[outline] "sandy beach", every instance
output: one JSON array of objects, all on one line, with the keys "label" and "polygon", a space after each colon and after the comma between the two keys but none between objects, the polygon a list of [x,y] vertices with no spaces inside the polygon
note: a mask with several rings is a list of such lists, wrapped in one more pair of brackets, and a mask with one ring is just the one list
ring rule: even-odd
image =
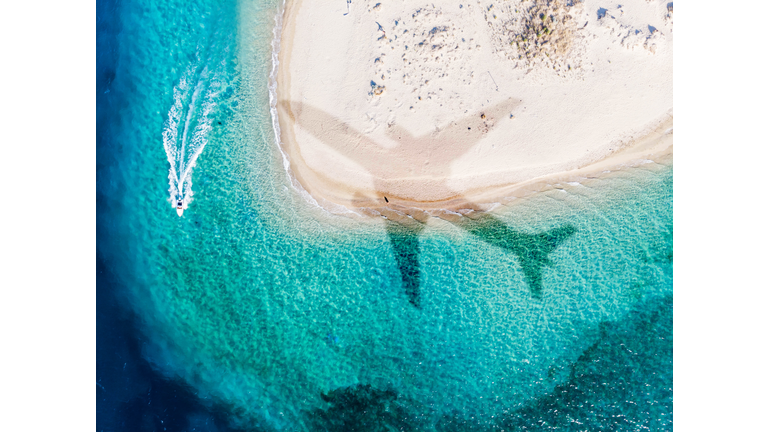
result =
[{"label": "sandy beach", "polygon": [[672,155],[672,4],[665,1],[600,2],[589,0],[580,3],[523,1],[490,2],[444,1],[437,3],[402,1],[305,2],[288,0],[284,11],[278,59],[276,105],[281,147],[296,185],[326,209],[346,208],[373,215],[396,213],[441,215],[441,209],[481,208],[532,188]]}]

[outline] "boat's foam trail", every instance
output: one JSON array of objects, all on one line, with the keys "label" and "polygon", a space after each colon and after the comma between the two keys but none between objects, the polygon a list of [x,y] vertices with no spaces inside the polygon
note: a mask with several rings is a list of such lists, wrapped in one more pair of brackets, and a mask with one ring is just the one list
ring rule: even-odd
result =
[{"label": "boat's foam trail", "polygon": [[[217,71],[211,73],[208,67],[192,64],[186,71],[174,89],[174,102],[168,113],[168,118],[164,125],[163,136],[163,143],[170,166],[169,173],[169,201],[175,207],[178,199],[182,200],[183,208],[186,209],[192,198],[191,174],[198,158],[208,141],[208,135],[211,129],[212,119],[210,115],[216,107],[216,98],[221,90],[220,75]],[[183,117],[184,119],[183,131],[179,139],[179,127]],[[190,84],[195,81],[193,89]]]}]

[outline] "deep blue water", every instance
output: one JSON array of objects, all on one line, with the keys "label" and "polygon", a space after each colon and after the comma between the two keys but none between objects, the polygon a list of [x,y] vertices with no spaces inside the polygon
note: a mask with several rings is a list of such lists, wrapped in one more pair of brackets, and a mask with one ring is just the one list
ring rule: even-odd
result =
[{"label": "deep blue water", "polygon": [[[436,220],[415,230],[379,221],[364,221],[329,215],[305,202],[291,186],[275,142],[269,108],[272,33],[278,2],[150,1],[97,2],[97,431],[345,430],[672,430],[672,161],[619,170],[599,179],[545,191],[484,218],[453,224]],[[170,202],[181,192],[185,205],[184,217],[178,218]]]},{"label": "deep blue water", "polygon": [[97,260],[97,431],[237,431],[227,422],[228,412],[224,407],[202,404],[195,390],[181,380],[170,379],[158,373],[143,356],[142,349],[144,344],[141,333],[137,331],[135,314],[120,303],[118,292],[122,287],[101,259]]},{"label": "deep blue water", "polygon": [[97,174],[99,185],[97,189],[97,234],[102,240],[98,242],[96,267],[97,285],[97,360],[96,388],[97,407],[96,430],[101,431],[209,431],[214,432],[237,431],[229,426],[227,410],[201,403],[194,389],[182,381],[163,376],[153,369],[142,353],[143,337],[136,327],[137,317],[131,308],[126,306],[121,293],[124,288],[111,268],[102,258],[101,247],[104,237],[109,236],[109,226],[103,222],[108,201],[102,193],[104,183],[114,181],[105,174],[120,156],[119,142],[113,138],[121,107],[130,102],[112,85],[117,77],[118,42],[117,37],[121,30],[120,11],[121,2],[117,0],[99,0],[97,4],[97,78],[96,87],[97,109]]}]

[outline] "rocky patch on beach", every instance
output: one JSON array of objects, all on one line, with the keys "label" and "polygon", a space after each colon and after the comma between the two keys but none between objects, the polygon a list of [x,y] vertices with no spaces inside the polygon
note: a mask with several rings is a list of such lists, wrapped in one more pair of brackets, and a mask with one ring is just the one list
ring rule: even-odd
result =
[{"label": "rocky patch on beach", "polygon": [[[658,29],[650,25],[643,27],[637,28],[623,21],[624,11],[620,6],[612,10],[602,8],[598,10],[598,26],[609,32],[612,40],[620,45],[624,48],[633,51],[639,49],[644,49],[655,55],[658,45],[665,43],[665,38],[662,32]],[[668,9],[668,14],[671,14],[672,7],[670,2]]]},{"label": "rocky patch on beach", "polygon": [[[477,85],[476,78],[488,74],[493,86],[498,87],[489,72],[475,69],[476,65],[466,61],[479,51],[490,49],[512,68],[533,69],[548,69],[563,77],[577,76],[581,69],[584,46],[577,23],[584,21],[582,4],[563,0],[519,0],[497,3],[469,2],[456,5],[427,4],[405,10],[399,14],[384,13],[382,4],[373,0],[366,8],[366,15],[372,29],[376,28],[374,38],[378,51],[372,62],[371,80],[382,86],[390,83],[405,87],[411,95],[405,102],[412,112],[424,101],[450,100],[458,98],[458,93],[444,91],[443,82],[460,83],[466,86]],[[375,102],[382,93],[374,90],[369,95],[370,101]],[[487,26],[477,27],[476,20],[485,20]]]},{"label": "rocky patch on beach", "polygon": [[[381,82],[392,81],[410,90],[409,107],[413,110],[420,102],[436,98],[443,90],[439,83],[443,79],[449,77],[471,83],[472,73],[454,61],[461,58],[462,52],[472,50],[474,39],[470,37],[463,37],[460,22],[458,24],[445,15],[441,7],[432,5],[406,10],[395,19],[375,21],[377,29],[377,42],[380,53],[373,61],[374,75]],[[375,6],[371,11],[376,12]]]},{"label": "rocky patch on beach", "polygon": [[582,47],[577,43],[580,38],[577,18],[584,12],[581,3],[562,0],[536,0],[518,2],[490,3],[485,8],[484,18],[491,32],[495,50],[517,65],[530,69],[541,67],[552,69],[562,76],[575,73],[581,67]]}]

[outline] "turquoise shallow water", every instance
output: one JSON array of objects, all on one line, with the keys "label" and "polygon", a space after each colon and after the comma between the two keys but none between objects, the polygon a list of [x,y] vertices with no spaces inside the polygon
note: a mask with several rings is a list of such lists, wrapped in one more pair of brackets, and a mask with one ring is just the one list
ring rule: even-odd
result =
[{"label": "turquoise shallow water", "polygon": [[[120,4],[117,65],[111,90],[119,93],[110,127],[111,151],[99,154],[99,249],[123,285],[122,298],[141,318],[146,344],[144,355],[160,373],[187,381],[205,402],[225,407],[234,426],[258,430],[471,430],[561,429],[666,430],[672,427],[671,359],[672,265],[672,161],[625,168],[590,181],[542,192],[496,211],[493,219],[453,224],[433,218],[415,239],[380,221],[365,221],[330,215],[304,201],[291,186],[275,141],[269,109],[269,72],[277,2],[156,2],[136,0]],[[401,272],[404,266],[418,272],[418,302]],[[179,219],[168,201],[184,190],[185,214]],[[399,255],[403,248],[419,254]]]}]

